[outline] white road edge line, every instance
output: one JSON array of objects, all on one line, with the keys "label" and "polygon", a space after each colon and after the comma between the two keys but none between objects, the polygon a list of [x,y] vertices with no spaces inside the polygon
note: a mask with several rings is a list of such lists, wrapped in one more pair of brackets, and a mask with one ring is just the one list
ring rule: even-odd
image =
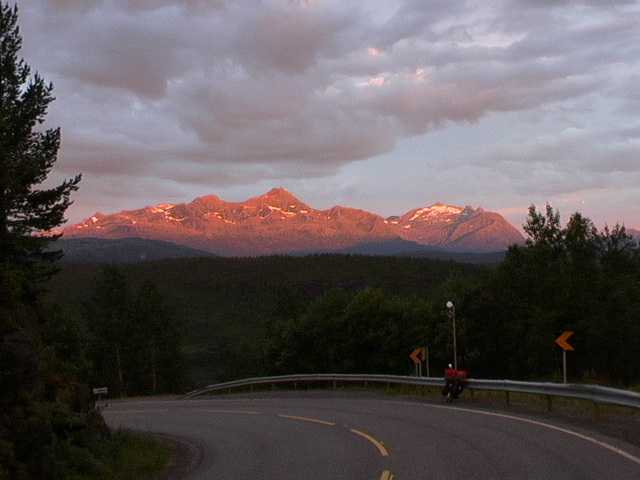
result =
[{"label": "white road edge line", "polygon": [[113,410],[108,408],[103,410],[103,413],[114,414],[112,413],[123,414],[134,414],[155,413],[167,413],[169,409],[156,409],[134,410]]},{"label": "white road edge line", "polygon": [[441,405],[425,404],[406,402],[394,402],[392,403],[411,404],[418,405],[429,408],[435,408],[458,411],[502,418],[530,424],[542,427],[576,437],[605,449],[617,454],[639,465],[640,465],[640,458],[633,455],[621,449],[602,441],[575,431],[556,426],[552,424],[526,418],[511,415],[459,407],[453,407]]},{"label": "white road edge line", "polygon": [[281,414],[277,414],[277,416],[282,418],[302,421],[330,426],[335,426],[336,424],[335,423],[319,419],[309,417],[297,416]]},{"label": "white road edge line", "polygon": [[[213,409],[199,409],[199,411],[205,412],[206,413],[234,414],[240,414],[253,415],[257,415],[261,414],[261,412],[255,411],[233,410]],[[198,409],[193,410],[198,411]]]}]

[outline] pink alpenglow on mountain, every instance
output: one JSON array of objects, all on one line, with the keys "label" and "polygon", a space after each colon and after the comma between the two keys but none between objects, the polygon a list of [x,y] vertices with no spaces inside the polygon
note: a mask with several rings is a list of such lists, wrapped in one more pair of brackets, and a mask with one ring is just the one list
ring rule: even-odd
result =
[{"label": "pink alpenglow on mountain", "polygon": [[126,238],[133,237],[168,241],[225,256],[242,256],[271,254],[339,251],[368,242],[382,242],[399,238],[427,246],[459,251],[477,252],[500,251],[515,243],[522,243],[523,236],[499,214],[469,207],[459,207],[437,203],[430,206],[409,211],[402,216],[385,218],[367,211],[339,206],[324,210],[317,210],[302,202],[285,189],[276,188],[263,195],[241,202],[225,202],[215,195],[200,197],[187,204],[164,204],[107,215],[97,213],[88,219],[64,230],[65,237]]}]

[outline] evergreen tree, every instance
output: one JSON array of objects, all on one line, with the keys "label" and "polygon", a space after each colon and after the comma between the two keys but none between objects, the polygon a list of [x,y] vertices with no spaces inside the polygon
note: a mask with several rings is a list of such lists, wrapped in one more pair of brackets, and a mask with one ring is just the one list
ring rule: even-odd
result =
[{"label": "evergreen tree", "polygon": [[132,348],[133,331],[131,297],[130,289],[126,277],[116,267],[110,266],[104,268],[101,275],[96,282],[96,289],[88,310],[88,323],[92,333],[92,354],[95,366],[94,375],[94,382],[106,383],[115,395],[125,396],[128,392],[129,370],[125,371],[125,366],[130,366],[128,355],[128,350]]},{"label": "evergreen tree", "polygon": [[93,362],[94,382],[108,386],[113,395],[148,394],[179,391],[184,385],[183,373],[184,365],[182,358],[180,331],[163,297],[153,283],[145,282],[137,291],[132,289],[127,278],[120,269],[110,266],[104,268],[96,283],[96,289],[87,309],[87,323],[91,333],[91,355]]},{"label": "evergreen tree", "polygon": [[47,245],[58,236],[48,233],[63,223],[65,211],[70,204],[70,194],[77,189],[80,175],[48,190],[39,188],[49,175],[56,161],[60,140],[60,129],[41,129],[49,105],[53,100],[53,89],[18,56],[23,42],[18,29],[18,9],[0,1],[0,373],[0,478],[31,479],[65,478],[65,448],[80,445],[75,435],[89,425],[90,419],[86,390],[64,356],[71,355],[77,360],[83,357],[81,340],[75,346],[68,344],[71,322],[43,307],[39,291],[43,282],[53,270],[52,262],[61,256],[59,252],[47,251]]},{"label": "evergreen tree", "polygon": [[183,383],[183,367],[182,354],[180,349],[181,341],[181,336],[177,326],[168,309],[165,301],[155,284],[147,281],[140,289],[137,296],[132,316],[136,333],[134,342],[137,353],[136,363],[141,376],[138,380],[138,391],[145,393],[177,392]]},{"label": "evergreen tree", "polygon": [[[27,280],[33,283],[51,271],[42,264],[59,258],[60,252],[46,251],[46,245],[58,236],[46,233],[64,223],[64,214],[70,204],[70,194],[77,189],[80,179],[79,175],[53,188],[45,189],[37,188],[48,176],[56,162],[60,143],[60,128],[41,129],[50,103],[54,100],[52,84],[48,83],[37,73],[32,74],[29,65],[19,57],[22,41],[18,24],[18,9],[2,2],[0,6],[0,264],[6,269],[11,265],[20,265]],[[29,293],[33,289],[27,288],[24,293]]]},{"label": "evergreen tree", "polygon": [[565,226],[561,226],[559,214],[548,205],[544,214],[531,206],[525,230],[529,235],[526,245],[512,247],[490,280],[468,295],[465,309],[470,321],[469,341],[479,356],[475,372],[483,376],[497,376],[511,378],[559,376],[560,352],[552,342],[564,329],[577,332],[572,340],[577,350],[570,355],[569,373],[572,378],[587,377],[601,381],[629,383],[640,378],[640,366],[637,361],[640,350],[640,324],[637,320],[640,310],[640,249],[620,225],[600,233],[590,220],[576,211]]}]

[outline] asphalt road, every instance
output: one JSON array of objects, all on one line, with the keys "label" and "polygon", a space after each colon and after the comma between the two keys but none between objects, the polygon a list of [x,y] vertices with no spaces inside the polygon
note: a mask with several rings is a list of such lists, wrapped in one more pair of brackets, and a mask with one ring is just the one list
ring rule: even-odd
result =
[{"label": "asphalt road", "polygon": [[294,479],[299,480],[356,479],[379,480],[426,479],[597,479],[640,480],[640,449],[621,441],[532,418],[445,405],[380,398],[311,398],[285,396],[266,398],[221,397],[202,400],[161,400],[116,402],[103,411],[109,425],[168,434],[186,439],[200,449],[203,457],[188,479]]}]

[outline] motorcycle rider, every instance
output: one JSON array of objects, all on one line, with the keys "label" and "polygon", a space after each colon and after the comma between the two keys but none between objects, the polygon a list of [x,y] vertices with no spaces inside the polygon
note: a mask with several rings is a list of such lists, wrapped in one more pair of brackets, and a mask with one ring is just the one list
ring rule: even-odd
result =
[{"label": "motorcycle rider", "polygon": [[446,368],[444,373],[445,381],[445,385],[441,394],[449,399],[453,394],[455,386],[455,380],[457,375],[456,371],[451,363],[449,363],[447,368]]},{"label": "motorcycle rider", "polygon": [[445,384],[442,393],[446,398],[447,402],[451,402],[453,399],[457,399],[464,389],[466,379],[468,374],[466,370],[456,370],[452,364],[448,364],[448,368],[445,369]]}]

